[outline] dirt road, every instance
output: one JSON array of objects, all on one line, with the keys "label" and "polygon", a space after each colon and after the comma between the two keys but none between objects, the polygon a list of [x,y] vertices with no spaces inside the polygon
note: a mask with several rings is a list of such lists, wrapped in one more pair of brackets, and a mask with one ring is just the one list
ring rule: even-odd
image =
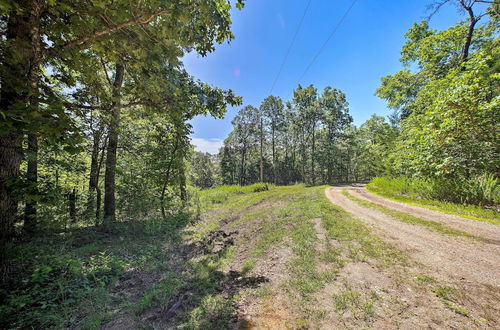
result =
[{"label": "dirt road", "polygon": [[[498,306],[500,297],[500,225],[462,218],[388,200],[370,193],[361,187],[348,186],[327,188],[325,192],[329,200],[365,223],[379,236],[408,254],[412,260],[416,261],[419,268],[446,284],[466,292],[467,298],[473,309],[479,309],[492,308],[487,306]],[[374,209],[363,206],[347,197],[342,193],[343,189],[353,196],[422,218],[442,223],[449,227],[482,237],[482,241],[473,240],[467,237],[456,237],[437,232],[420,225],[406,223]]]}]

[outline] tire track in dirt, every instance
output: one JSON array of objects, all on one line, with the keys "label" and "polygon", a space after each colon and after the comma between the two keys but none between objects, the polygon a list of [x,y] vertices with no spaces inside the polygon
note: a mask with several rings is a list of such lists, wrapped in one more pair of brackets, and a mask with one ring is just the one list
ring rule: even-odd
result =
[{"label": "tire track in dirt", "polygon": [[356,197],[375,203],[376,203],[388,208],[407,213],[414,216],[442,223],[453,229],[463,231],[473,235],[483,237],[488,244],[497,245],[497,247],[490,247],[500,253],[500,225],[491,223],[469,219],[447,214],[441,212],[420,207],[400,202],[389,200],[366,191],[363,187],[347,187],[348,192]]},{"label": "tire track in dirt", "polygon": [[333,187],[326,190],[327,197],[331,202],[340,206],[364,222],[374,226],[374,230],[384,238],[400,248],[416,260],[425,265],[444,278],[451,278],[461,281],[467,281],[500,288],[500,253],[492,249],[491,244],[475,243],[466,239],[451,237],[432,231],[420,226],[401,222],[380,212],[362,206],[342,195],[342,187]]}]

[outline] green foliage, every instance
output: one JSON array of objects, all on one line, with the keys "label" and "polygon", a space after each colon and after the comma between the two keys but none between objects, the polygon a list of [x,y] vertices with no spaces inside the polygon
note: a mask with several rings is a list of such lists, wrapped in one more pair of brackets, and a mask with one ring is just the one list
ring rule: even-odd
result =
[{"label": "green foliage", "polygon": [[[488,12],[492,13],[492,19],[480,25],[468,20],[441,31],[431,30],[427,22],[415,23],[405,36],[407,40],[401,51],[401,59],[405,69],[393,75],[382,78],[382,83],[375,93],[388,101],[389,106],[399,113],[400,133],[388,158],[391,165],[391,174],[400,174],[412,177],[413,185],[418,187],[418,194],[424,198],[471,204],[498,204],[498,194],[496,184],[499,160],[497,132],[499,128],[496,118],[500,104],[498,76],[499,50],[498,28],[490,5]],[[472,31],[470,45],[466,43],[468,31]]]},{"label": "green foliage", "polygon": [[455,236],[461,236],[481,240],[481,237],[473,235],[463,231],[453,229],[439,222],[429,220],[411,215],[404,212],[399,211],[384,207],[382,205],[358,198],[350,194],[347,190],[343,189],[342,193],[345,196],[361,205],[377,210],[394,218],[403,222],[413,224],[420,225],[428,228],[437,232]]},{"label": "green foliage", "polygon": [[212,188],[217,182],[216,171],[214,163],[212,160],[213,156],[208,153],[197,152],[195,151],[192,156],[190,160],[190,180],[193,185],[202,189]]},{"label": "green foliage", "polygon": [[253,192],[257,192],[268,191],[269,189],[269,188],[268,184],[256,184],[252,185],[253,187]]},{"label": "green foliage", "polygon": [[262,121],[263,148],[262,152],[264,176],[264,181],[277,184],[335,182],[343,179],[349,171],[348,156],[349,151],[341,145],[346,138],[345,133],[352,121],[345,94],[340,90],[327,86],[320,95],[313,85],[305,87],[299,85],[294,92],[293,100],[284,106],[280,98],[271,95],[264,99],[259,109],[249,106],[242,108],[233,122],[233,130],[224,142],[224,146],[219,155],[221,176],[224,183],[232,183],[246,184],[260,181],[260,122]]},{"label": "green foliage", "polygon": [[167,219],[152,219],[147,221],[122,223],[116,224],[106,232],[90,227],[71,230],[59,233],[49,233],[13,247],[11,255],[15,269],[13,282],[7,290],[0,291],[0,325],[4,328],[61,328],[73,325],[84,327],[88,324],[98,325],[108,316],[106,307],[112,300],[109,291],[117,281],[126,279],[132,269],[137,267],[145,271],[159,266],[159,261],[163,254],[161,247],[166,242],[170,244],[178,239],[177,230],[187,223],[187,219],[182,217]]},{"label": "green foliage", "polygon": [[389,156],[395,146],[395,142],[398,135],[398,129],[386,122],[385,118],[374,115],[358,128],[353,128],[349,131],[350,136],[346,141],[349,145],[351,160],[351,167],[355,181],[364,179],[365,180],[373,177],[382,173],[388,173],[392,172],[392,164]]},{"label": "green foliage", "polygon": [[[0,182],[14,182],[12,191],[6,191],[6,196],[15,198],[20,204],[37,201],[37,224],[43,228],[67,228],[101,222],[103,190],[108,190],[106,201],[116,200],[118,220],[137,219],[161,214],[182,212],[186,204],[186,161],[190,154],[189,137],[192,128],[187,121],[200,114],[223,118],[228,105],[239,105],[242,100],[231,91],[210,86],[189,75],[183,67],[181,60],[186,53],[194,51],[203,56],[214,50],[216,44],[232,40],[230,9],[234,5],[241,10],[244,0],[195,2],[186,0],[138,2],[131,7],[128,1],[93,1],[89,2],[59,1],[21,2],[8,0],[1,3],[0,31],[5,38],[0,41],[4,55],[0,64],[2,103],[0,111],[0,138],[5,139],[8,132],[20,137],[13,154],[5,153],[1,156],[7,160],[2,166]],[[18,172],[26,172],[26,161],[37,159],[37,152],[30,150],[28,157],[23,158],[23,140],[27,134],[38,140],[38,184],[33,179],[33,175],[19,176]],[[1,206],[2,220],[10,233],[16,219],[23,219],[5,206]],[[115,202],[107,202],[107,210],[114,209]],[[108,181],[106,185],[100,180],[105,171]],[[4,247],[7,234],[0,243]],[[114,155],[117,149],[117,160],[115,166]],[[123,72],[123,84],[118,78]],[[11,163],[12,168],[3,169]]]},{"label": "green foliage", "polygon": [[401,176],[396,178],[380,177],[375,178],[368,184],[367,189],[384,196],[404,202],[417,203],[423,206],[454,214],[476,218],[491,219],[498,219],[500,216],[495,208],[489,209],[472,205],[461,205],[456,203],[470,203],[475,201],[479,204],[485,204],[498,203],[499,193],[499,186],[496,177],[492,175],[486,175],[479,178],[467,180],[433,179],[428,178],[418,179]]}]

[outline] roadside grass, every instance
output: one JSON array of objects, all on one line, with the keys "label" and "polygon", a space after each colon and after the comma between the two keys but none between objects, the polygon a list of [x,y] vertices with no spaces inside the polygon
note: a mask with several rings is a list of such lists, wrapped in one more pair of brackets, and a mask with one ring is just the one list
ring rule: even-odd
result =
[{"label": "roadside grass", "polygon": [[455,305],[455,302],[457,299],[458,290],[448,286],[443,285],[441,286],[435,286],[432,290],[443,302],[445,306],[451,310],[456,313],[467,317],[471,313],[463,307]]},{"label": "roadside grass", "polygon": [[157,282],[145,292],[141,299],[127,307],[139,318],[143,315],[148,315],[149,310],[154,315],[160,314],[165,316],[164,322],[168,322],[169,326],[181,329],[229,329],[231,316],[234,311],[234,304],[238,297],[236,291],[224,292],[223,289],[232,285],[235,279],[219,270],[233,258],[233,248],[222,250],[218,253],[199,256],[188,261],[181,266],[182,271],[175,269],[163,272],[161,280]]},{"label": "roadside grass", "polygon": [[[193,223],[191,215],[172,216],[167,219],[153,218],[140,221],[117,222],[105,228],[80,227],[64,231],[48,231],[26,242],[18,242],[10,249],[13,271],[16,275],[9,289],[0,290],[0,328],[62,328],[73,326],[84,329],[95,329],[125,313],[140,314],[154,308],[163,308],[184,293],[197,292],[182,298],[189,301],[190,310],[177,320],[176,327],[206,328],[209,323],[216,326],[227,321],[234,307],[233,298],[222,297],[220,291],[221,285],[229,285],[233,280],[217,270],[231,261],[233,248],[225,249],[214,255],[204,255],[195,260],[181,260],[176,254],[189,237],[194,242],[201,242],[218,226],[222,216],[237,210],[242,211],[270,196],[273,185],[257,184],[248,187],[226,186],[198,193],[204,201],[203,209],[205,213],[224,204],[220,214],[213,214],[209,222],[198,221],[191,232],[185,230],[186,226]],[[139,288],[137,302],[115,297],[114,291],[119,290],[116,285],[138,276],[152,283]]]},{"label": "roadside grass", "polygon": [[[223,218],[229,215],[236,219],[228,225],[236,230],[252,223],[254,227],[246,228],[253,234],[236,243],[235,248],[244,245],[248,247],[245,258],[242,262],[242,274],[247,277],[259,264],[261,260],[267,258],[277,249],[284,248],[292,250],[286,265],[287,279],[282,289],[284,293],[289,299],[289,307],[298,312],[297,317],[291,326],[310,328],[314,328],[328,312],[318,305],[317,294],[329,283],[335,280],[344,265],[350,262],[362,262],[370,260],[379,268],[389,268],[392,272],[394,266],[408,266],[412,262],[405,253],[373,234],[362,222],[329,201],[324,194],[325,187],[306,187],[302,185],[283,187],[277,187],[272,190],[256,193],[232,195],[217,211],[224,210],[219,217]],[[376,305],[383,303],[381,298],[374,292],[362,293],[347,285],[345,290],[333,295],[331,309],[337,311],[339,317],[354,318],[369,325],[375,314]],[[326,238],[321,252],[317,248],[319,243],[313,219],[321,218],[321,224],[325,231]],[[453,303],[454,298],[447,299],[441,298],[447,307],[457,312],[463,308]],[[256,295],[264,297],[278,293],[260,288],[254,288]],[[431,278],[424,276],[414,281],[419,285],[428,286]],[[431,290],[440,286],[437,282],[432,281]],[[466,313],[464,308],[462,316]]]},{"label": "roadside grass", "polygon": [[377,261],[379,267],[385,267],[393,265],[408,265],[409,261],[408,257],[405,253],[388,243],[369,231],[365,225],[359,220],[355,218],[338,206],[331,203],[325,196],[323,191],[321,191],[319,200],[316,202],[321,209],[321,215],[323,227],[327,230],[327,238],[340,242],[341,251],[333,250],[333,253],[347,256],[347,261],[363,261],[367,258],[372,258]]},{"label": "roadside grass", "polygon": [[190,220],[185,216],[172,217],[166,221],[162,219],[152,219],[147,221],[119,222],[105,228],[87,227],[58,232],[47,232],[33,238],[28,242],[18,242],[10,251],[12,258],[12,271],[15,276],[9,290],[1,291],[0,324],[2,328],[64,328],[71,325],[84,329],[98,328],[104,321],[113,316],[108,307],[114,300],[111,292],[119,281],[124,281],[132,277],[137,270],[146,273],[153,273],[163,267],[165,246],[172,246],[180,242],[179,230]]},{"label": "roadside grass", "polygon": [[352,195],[345,189],[343,189],[342,194],[351,200],[363,206],[374,209],[379,211],[403,222],[423,226],[437,232],[453,236],[461,236],[470,238],[478,240],[482,240],[482,238],[478,236],[473,235],[463,231],[453,229],[446,226],[441,223],[434,221],[421,218],[399,211],[388,208],[379,204],[368,201],[357,197]]},{"label": "roadside grass", "polygon": [[[76,327],[84,329],[98,329],[117,320],[134,320],[139,324],[153,324],[157,322],[178,329],[231,329],[236,306],[242,292],[253,292],[262,297],[278,294],[260,285],[266,279],[252,272],[261,261],[280,248],[288,250],[284,272],[288,274],[282,290],[297,317],[293,325],[297,327],[314,327],[326,314],[326,310],[319,308],[316,294],[337,277],[343,266],[348,262],[375,261],[377,268],[409,264],[408,256],[370,232],[362,222],[327,200],[323,187],[306,187],[302,185],[260,188],[256,187],[226,187],[200,192],[200,199],[204,199],[203,218],[195,222],[191,216],[184,216],[117,223],[105,230],[90,227],[48,234],[18,245],[12,255],[17,256],[15,261],[18,283],[14,290],[0,293],[4,303],[0,308],[0,325],[5,328],[55,328]],[[368,323],[379,299],[364,295],[360,297],[346,291],[332,297],[332,309],[342,314],[347,311]],[[229,230],[244,231],[235,241],[217,252],[210,252],[210,235],[224,224]],[[325,241],[319,243],[314,220],[319,218],[325,231]],[[246,251],[242,260],[235,260],[238,247]],[[226,271],[236,261],[242,266],[238,271]],[[221,199],[218,194],[221,190],[228,194]],[[318,243],[324,248],[318,250]]]},{"label": "roadside grass", "polygon": [[493,209],[488,209],[473,205],[466,205],[436,200],[422,198],[420,197],[405,195],[393,187],[381,180],[373,181],[366,186],[367,190],[375,194],[392,200],[426,208],[437,211],[474,220],[483,221],[497,224],[500,223],[500,213]]},{"label": "roadside grass", "polygon": [[439,297],[445,306],[449,309],[456,313],[467,317],[471,313],[465,308],[457,305],[459,298],[458,300],[459,291],[456,289],[446,285],[440,285],[434,277],[426,275],[418,275],[415,279],[419,284],[424,285],[430,287],[431,291]]},{"label": "roadside grass", "polygon": [[354,319],[369,322],[375,314],[375,304],[381,299],[375,291],[363,292],[357,291],[347,284],[345,284],[345,289],[343,292],[333,295],[336,311],[342,315],[349,311]]},{"label": "roadside grass", "polygon": [[204,190],[199,192],[199,196],[202,209],[206,211],[206,210],[210,209],[217,208],[231,197],[236,195],[240,195],[247,194],[254,192],[261,192],[275,189],[274,185],[263,183],[258,183],[252,185],[246,186],[230,185],[232,186],[225,185],[210,189]]}]

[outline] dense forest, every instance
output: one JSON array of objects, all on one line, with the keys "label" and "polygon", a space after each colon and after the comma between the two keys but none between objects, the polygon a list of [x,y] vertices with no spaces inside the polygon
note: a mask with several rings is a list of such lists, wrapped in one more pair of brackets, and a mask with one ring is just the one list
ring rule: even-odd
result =
[{"label": "dense forest", "polygon": [[[194,222],[200,216],[200,191],[224,185],[246,186],[257,183],[280,186],[303,183],[307,186],[376,180],[406,195],[497,209],[500,202],[500,141],[499,137],[500,89],[500,2],[494,1],[448,0],[434,3],[430,12],[435,15],[445,3],[453,3],[466,15],[463,20],[444,30],[433,30],[427,20],[415,23],[406,33],[401,55],[402,70],[381,78],[381,85],[375,92],[394,112],[387,118],[375,115],[357,127],[349,111],[348,95],[334,87],[296,86],[289,101],[270,94],[260,104],[248,105],[232,91],[212,86],[190,75],[182,63],[183,56],[191,52],[204,56],[215,50],[216,45],[232,41],[230,10],[244,8],[244,0],[231,1],[219,0],[81,1],[1,0],[0,19],[0,268],[2,287],[0,300],[9,302],[0,315],[19,315],[31,302],[35,311],[42,304],[27,292],[43,284],[43,277],[57,267],[42,268],[43,262],[35,259],[19,263],[19,248],[33,240],[92,227],[102,233],[115,233],[117,223],[137,223],[152,219],[167,222],[181,216]],[[189,121],[200,114],[222,119],[230,107],[238,107],[238,112],[232,121],[232,130],[216,155],[196,151],[189,140],[193,130]],[[8,294],[14,287],[22,291],[27,301],[15,300],[19,293]],[[43,323],[29,319],[26,324],[36,327]],[[49,308],[58,308],[55,299]],[[484,12],[476,8],[488,4]]]},{"label": "dense forest", "polygon": [[[180,60],[185,53],[192,51],[205,55],[214,50],[214,44],[231,40],[229,3],[217,1],[196,2],[186,1],[149,1],[131,6],[129,1],[110,2],[106,1],[77,2],[71,1],[2,1],[0,26],[2,30],[1,102],[0,151],[0,218],[1,230],[0,259],[2,278],[7,279],[6,248],[20,228],[27,233],[35,233],[43,227],[64,228],[78,220],[90,224],[99,224],[146,215],[152,211],[161,211],[165,214],[167,206],[175,198],[187,201],[185,165],[189,152],[190,119],[199,114],[209,114],[215,117],[223,116],[228,105],[238,105],[242,100],[231,91],[212,87],[188,75]],[[235,6],[242,8],[244,2],[238,1]]]}]

